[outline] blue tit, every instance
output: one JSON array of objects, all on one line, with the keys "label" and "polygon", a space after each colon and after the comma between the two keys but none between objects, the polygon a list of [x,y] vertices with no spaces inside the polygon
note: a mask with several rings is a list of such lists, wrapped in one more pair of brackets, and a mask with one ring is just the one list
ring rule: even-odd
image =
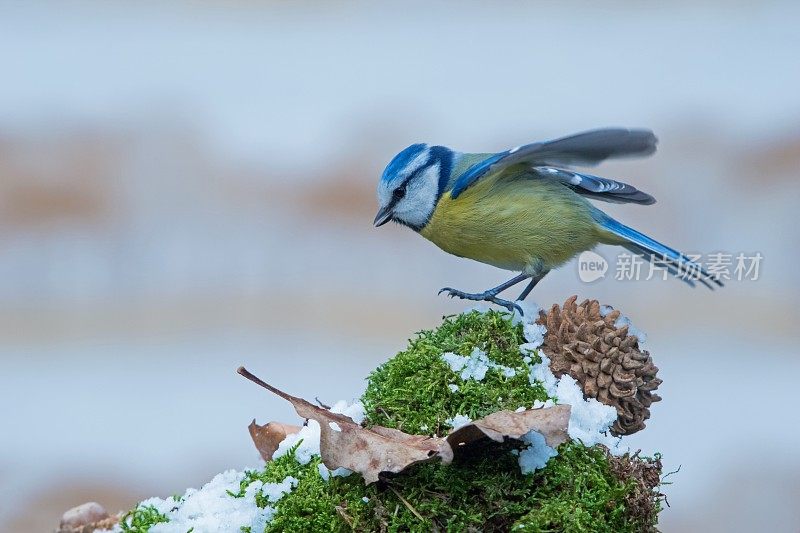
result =
[{"label": "blue tit", "polygon": [[517,300],[522,301],[550,270],[562,265],[581,252],[602,244],[618,245],[650,261],[657,261],[672,274],[693,286],[698,281],[708,287],[722,284],[685,255],[617,221],[590,203],[588,199],[617,203],[654,204],[655,198],[626,183],[575,171],[573,167],[594,166],[609,158],[646,156],[655,152],[657,140],[650,130],[610,128],[590,131],[549,141],[532,143],[497,153],[460,153],[443,146],[413,144],[396,155],[384,170],[377,188],[379,210],[374,221],[376,227],[391,221],[407,226],[449,253],[520,273],[508,281],[481,293],[468,293],[448,287],[440,290],[452,297],[495,303],[511,311],[521,309],[517,303],[497,297],[501,292],[527,280],[527,284]]}]

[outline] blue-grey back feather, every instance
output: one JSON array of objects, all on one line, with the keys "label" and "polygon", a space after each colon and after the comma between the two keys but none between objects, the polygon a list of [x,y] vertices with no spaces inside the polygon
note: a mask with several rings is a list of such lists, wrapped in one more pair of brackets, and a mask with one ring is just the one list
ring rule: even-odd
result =
[{"label": "blue-grey back feather", "polygon": [[[644,156],[652,154],[656,148],[657,139],[650,130],[610,128],[589,131],[554,140],[529,144],[492,155],[470,167],[454,183],[451,194],[455,198],[482,177],[491,172],[499,172],[512,166],[521,164],[533,167],[551,166],[555,167],[572,166],[592,166],[610,158]],[[625,187],[636,190],[628,184],[576,173],[574,175],[586,176],[586,187],[582,187],[580,183],[574,184],[576,191],[600,199],[621,202],[631,201],[639,203],[653,203],[652,197],[630,194],[627,199],[624,193]],[[599,182],[624,186],[616,190],[602,191],[597,187]]]}]

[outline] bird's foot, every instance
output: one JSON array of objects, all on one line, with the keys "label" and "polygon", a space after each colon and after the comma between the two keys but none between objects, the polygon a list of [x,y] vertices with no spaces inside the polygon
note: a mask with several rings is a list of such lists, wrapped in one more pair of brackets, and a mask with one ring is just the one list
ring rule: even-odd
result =
[{"label": "bird's foot", "polygon": [[445,287],[440,290],[438,294],[446,293],[449,297],[477,301],[485,301],[503,307],[513,314],[516,310],[520,315],[524,315],[523,309],[517,303],[497,297],[495,292],[491,291],[487,291],[480,293],[467,293],[453,288]]}]

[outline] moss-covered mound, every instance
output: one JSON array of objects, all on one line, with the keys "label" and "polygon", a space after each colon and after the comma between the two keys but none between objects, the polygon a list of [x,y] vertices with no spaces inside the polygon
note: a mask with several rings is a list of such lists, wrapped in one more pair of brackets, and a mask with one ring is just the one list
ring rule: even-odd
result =
[{"label": "moss-covered mound", "polygon": [[[409,344],[408,348],[378,368],[369,376],[367,389],[362,398],[367,414],[367,423],[399,429],[408,433],[445,435],[452,426],[446,421],[460,415],[474,420],[503,409],[514,410],[522,406],[529,407],[536,401],[548,400],[546,390],[539,384],[529,382],[529,364],[542,361],[535,352],[522,352],[519,347],[526,342],[521,325],[513,323],[508,314],[491,311],[486,313],[474,312],[447,318],[439,328],[420,332]],[[464,379],[448,365],[442,357],[443,352],[469,356],[476,348],[483,351],[491,362],[499,366],[487,370],[482,380]]]},{"label": "moss-covered mound", "polygon": [[[626,456],[613,458],[603,446],[587,447],[578,442],[566,442],[544,468],[524,476],[518,463],[519,444],[508,443],[501,445],[487,443],[458,458],[453,464],[426,463],[367,487],[359,476],[330,477],[317,458],[302,466],[291,452],[267,464],[263,470],[246,473],[239,493],[231,492],[231,497],[242,497],[253,482],[276,483],[290,476],[297,479],[296,487],[275,503],[256,491],[256,503],[263,508],[269,505],[275,508],[265,531],[517,531],[654,531],[660,506],[659,484],[660,460]],[[530,364],[541,361],[537,354],[519,350],[525,342],[522,326],[513,322],[509,314],[493,312],[475,312],[447,318],[437,330],[420,332],[404,350],[372,373],[362,400],[366,410],[366,423],[394,427],[409,433],[445,435],[458,415],[476,419],[501,409],[513,410],[549,399],[544,387],[529,380]],[[490,360],[477,379],[453,369],[443,357],[446,352],[468,357],[477,349]],[[146,516],[160,518],[150,509],[137,509],[129,522],[138,524],[130,531],[147,531]]]}]

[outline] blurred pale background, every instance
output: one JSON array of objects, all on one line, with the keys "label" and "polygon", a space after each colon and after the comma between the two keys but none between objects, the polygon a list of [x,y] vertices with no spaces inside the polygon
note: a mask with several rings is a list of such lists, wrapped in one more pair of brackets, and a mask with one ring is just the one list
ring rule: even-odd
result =
[{"label": "blurred pale background", "polygon": [[466,306],[435,295],[443,285],[480,290],[506,278],[505,272],[445,255],[411,232],[395,227],[371,228],[376,177],[395,152],[417,140],[483,152],[599,126],[651,126],[661,138],[659,154],[649,160],[608,164],[597,173],[628,179],[660,200],[653,208],[609,206],[613,214],[672,245],[695,251],[762,252],[760,280],[732,282],[722,291],[691,290],[677,281],[579,283],[574,263],[551,275],[532,296],[542,306],[576,293],[618,306],[649,334],[648,344],[665,380],[647,430],[629,440],[632,447],[664,454],[671,481],[661,527],[666,531],[797,531],[800,527],[800,465],[796,383],[800,371],[796,327],[800,145],[800,9],[793,3],[676,2],[659,6],[618,0],[603,7],[576,2],[547,3],[350,4],[255,2],[197,3],[2,3],[0,16],[0,531],[48,531],[66,508],[93,498],[115,511],[147,496],[179,493],[224,469],[257,462],[246,428],[252,418],[296,420],[289,407],[234,374],[241,363],[292,393],[328,401],[359,396],[366,373],[405,344],[405,338]]}]

